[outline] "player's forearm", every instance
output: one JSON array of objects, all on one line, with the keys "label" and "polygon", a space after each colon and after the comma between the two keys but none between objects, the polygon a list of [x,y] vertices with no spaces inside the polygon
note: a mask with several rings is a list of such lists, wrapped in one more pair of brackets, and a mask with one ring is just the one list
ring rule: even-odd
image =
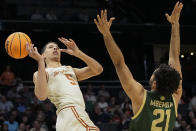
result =
[{"label": "player's forearm", "polygon": [[179,59],[180,51],[180,34],[179,23],[174,23],[176,24],[172,24],[171,37],[170,43],[170,47],[169,58],[172,59],[177,60]]},{"label": "player's forearm", "polygon": [[45,69],[45,64],[44,60],[42,60],[38,62],[38,71],[36,84],[35,93],[39,100],[43,100],[47,99],[47,81]]},{"label": "player's forearm", "polygon": [[104,39],[105,45],[110,56],[112,60],[112,61],[114,64],[116,66],[122,63],[123,61],[124,63],[124,57],[120,49],[117,45],[113,38],[111,33],[109,32],[103,35]]},{"label": "player's forearm", "polygon": [[79,52],[76,57],[77,57],[86,63],[89,68],[90,68],[93,73],[95,73],[95,75],[97,75],[103,72],[103,68],[101,64],[94,59],[90,57],[81,51],[79,51]]}]

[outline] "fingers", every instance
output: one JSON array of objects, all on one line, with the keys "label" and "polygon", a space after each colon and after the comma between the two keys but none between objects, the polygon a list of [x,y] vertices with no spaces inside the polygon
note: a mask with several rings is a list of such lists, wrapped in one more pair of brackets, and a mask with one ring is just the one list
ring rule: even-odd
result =
[{"label": "fingers", "polygon": [[166,18],[171,24],[171,15],[170,17],[168,13],[165,13]]},{"label": "fingers", "polygon": [[175,8],[179,6],[179,1],[177,1],[175,5]]},{"label": "fingers", "polygon": [[104,17],[104,13],[102,9],[101,11],[101,19],[102,21]]},{"label": "fingers", "polygon": [[34,47],[34,44],[30,44],[26,43],[26,47],[27,53],[31,56],[35,54],[36,53],[38,53],[37,47]]},{"label": "fingers", "polygon": [[32,45],[31,45],[27,43],[26,44],[26,49],[28,53],[32,52]]},{"label": "fingers", "polygon": [[75,44],[75,41],[71,39],[68,40]]},{"label": "fingers", "polygon": [[179,7],[180,9],[180,11],[183,7],[183,3],[180,3]]},{"label": "fingers", "polygon": [[104,21],[107,21],[107,10],[105,8],[104,13]]},{"label": "fingers", "polygon": [[69,49],[60,49],[61,52],[64,52],[68,54],[73,55],[73,51]]},{"label": "fingers", "polygon": [[72,49],[76,47],[76,46],[75,42],[71,39],[69,39],[69,40],[63,37],[57,39],[62,42],[67,48],[72,48]]},{"label": "fingers", "polygon": [[99,25],[103,25],[102,21],[99,15],[97,15],[97,18]]},{"label": "fingers", "polygon": [[178,1],[175,6],[174,9],[174,11],[179,11],[177,12],[182,11],[180,10],[184,7],[183,6],[182,2],[180,2]]},{"label": "fingers", "polygon": [[68,50],[66,49],[60,49],[61,52],[66,52]]},{"label": "fingers", "polygon": [[94,19],[94,22],[98,28],[99,24],[96,19]]},{"label": "fingers", "polygon": [[169,17],[170,17],[168,13],[165,13],[166,18],[169,19]]},{"label": "fingers", "polygon": [[38,52],[37,47],[34,47],[34,51],[37,52]]},{"label": "fingers", "polygon": [[58,38],[58,40],[67,46],[69,46],[67,40],[68,42],[68,40],[62,37],[60,38]]},{"label": "fingers", "polygon": [[109,27],[110,27],[113,21],[114,19],[115,21],[115,17],[111,17],[113,18],[110,18],[109,23]]}]

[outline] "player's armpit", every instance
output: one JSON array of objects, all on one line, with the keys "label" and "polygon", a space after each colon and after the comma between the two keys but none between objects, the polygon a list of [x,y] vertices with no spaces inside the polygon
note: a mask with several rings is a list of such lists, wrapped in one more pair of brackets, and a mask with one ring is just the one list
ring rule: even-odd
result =
[{"label": "player's armpit", "polygon": [[141,103],[142,104],[144,93],[144,87],[138,82],[134,79],[129,69],[125,63],[124,62],[120,64],[115,66],[117,73],[123,88],[126,93],[131,100],[133,104],[134,105],[138,105],[140,107]]},{"label": "player's armpit", "polygon": [[85,67],[83,68],[73,68],[75,74],[79,82],[80,81],[85,80],[94,76],[98,75],[99,74],[95,74],[89,67]]},{"label": "player's armpit", "polygon": [[[36,84],[38,72],[36,71],[33,75],[33,82],[35,86]],[[46,72],[45,70],[46,75],[46,79],[48,83],[49,77],[47,70]]]}]

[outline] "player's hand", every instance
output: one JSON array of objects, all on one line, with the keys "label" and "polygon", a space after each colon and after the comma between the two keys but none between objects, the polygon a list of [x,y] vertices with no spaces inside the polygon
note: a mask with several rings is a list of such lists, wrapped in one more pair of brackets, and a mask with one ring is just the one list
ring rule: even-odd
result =
[{"label": "player's hand", "polygon": [[39,62],[40,60],[44,60],[44,57],[38,52],[37,47],[34,47],[34,44],[28,44],[27,42],[26,47],[26,49],[30,57]]},{"label": "player's hand", "polygon": [[182,3],[178,1],[175,6],[173,10],[171,15],[170,16],[167,12],[165,15],[169,23],[170,22],[172,24],[178,24],[179,22],[180,14],[183,7],[183,4]]},{"label": "player's hand", "polygon": [[80,51],[75,42],[71,39],[69,39],[69,40],[63,37],[57,39],[62,42],[67,48],[68,49],[60,49],[61,52],[64,52],[70,55],[78,56],[76,55],[78,55]]},{"label": "player's hand", "polygon": [[114,17],[110,18],[109,22],[107,19],[107,10],[101,10],[101,17],[98,15],[97,14],[97,19],[94,19],[94,23],[95,23],[98,29],[102,35],[106,35],[110,30],[110,28],[112,24],[112,22],[115,18]]}]

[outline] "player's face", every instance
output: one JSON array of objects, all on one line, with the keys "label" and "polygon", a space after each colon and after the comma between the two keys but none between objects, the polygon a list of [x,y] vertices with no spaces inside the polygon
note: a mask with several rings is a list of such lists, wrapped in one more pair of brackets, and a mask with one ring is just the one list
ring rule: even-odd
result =
[{"label": "player's face", "polygon": [[44,54],[45,58],[48,59],[56,59],[60,60],[60,58],[61,54],[60,49],[57,44],[53,43],[49,43],[46,47]]},{"label": "player's face", "polygon": [[[149,80],[149,84],[151,88],[151,90],[155,90],[156,88],[156,82],[154,77],[155,77],[154,72]],[[155,72],[157,70],[153,71]]]}]

